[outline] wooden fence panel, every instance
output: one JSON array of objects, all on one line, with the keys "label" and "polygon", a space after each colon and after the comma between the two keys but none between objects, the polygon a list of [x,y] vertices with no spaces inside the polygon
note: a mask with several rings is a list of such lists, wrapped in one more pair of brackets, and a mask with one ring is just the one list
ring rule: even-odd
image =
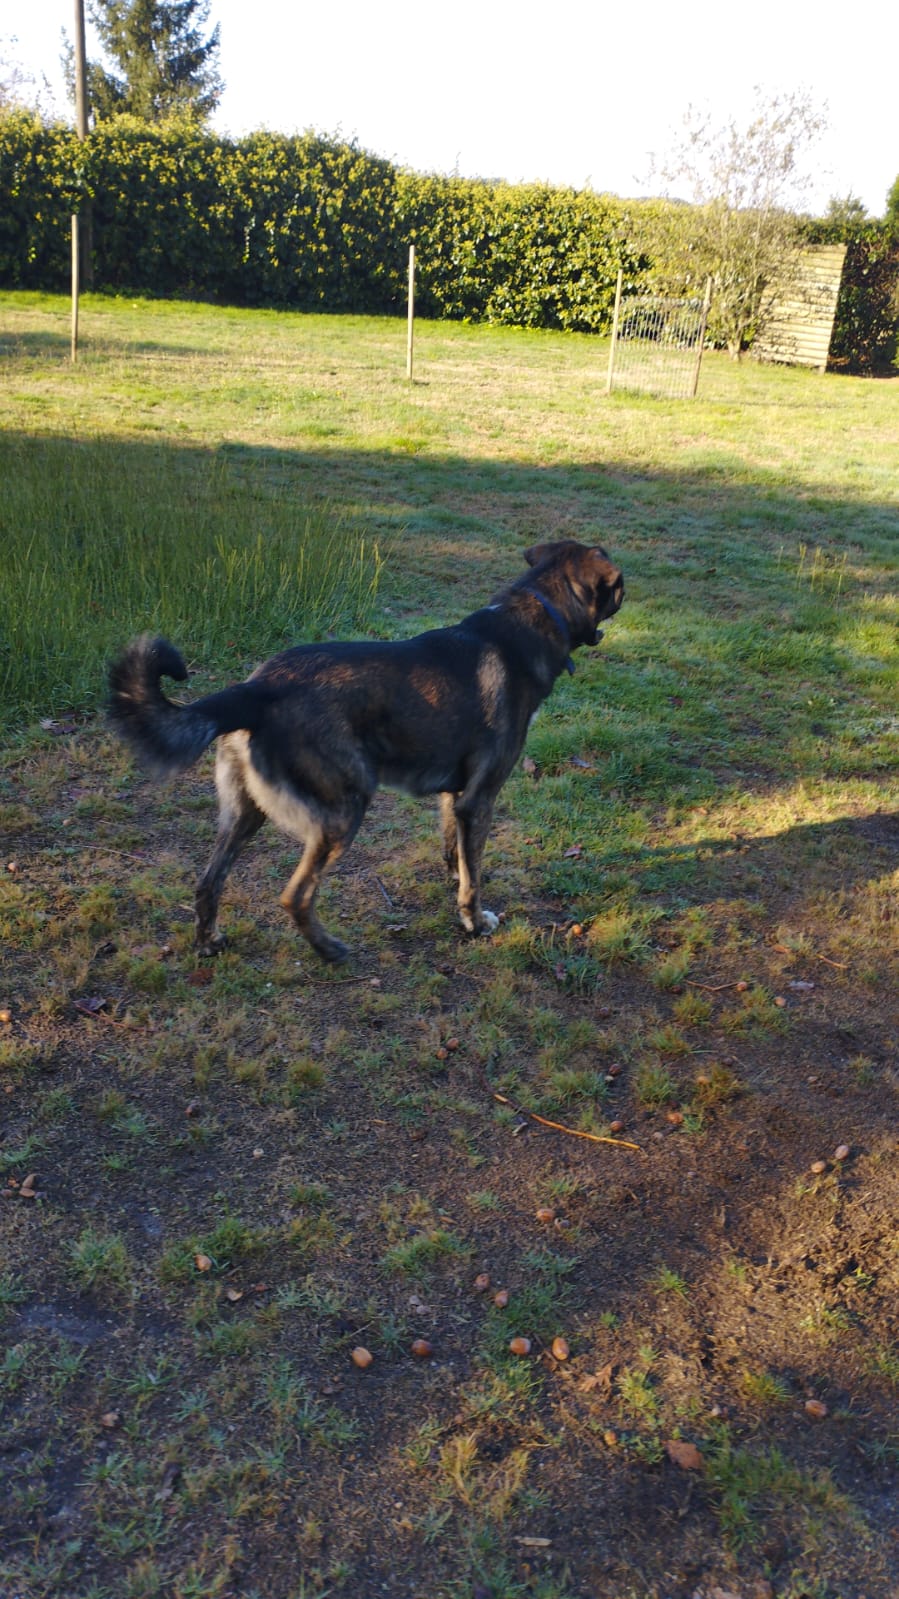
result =
[{"label": "wooden fence panel", "polygon": [[787,267],[780,282],[772,285],[773,306],[762,332],[753,344],[753,353],[761,360],[811,366],[823,371],[826,367],[833,328],[846,248],[844,244],[807,247]]}]

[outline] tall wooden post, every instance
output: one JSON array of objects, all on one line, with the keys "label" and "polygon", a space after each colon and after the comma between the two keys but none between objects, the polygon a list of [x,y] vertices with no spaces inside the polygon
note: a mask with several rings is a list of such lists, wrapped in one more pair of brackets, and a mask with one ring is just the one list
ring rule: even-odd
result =
[{"label": "tall wooden post", "polygon": [[[83,141],[87,138],[88,125],[84,7],[83,0],[75,0],[75,41],[74,46],[76,130],[79,140]],[[71,219],[72,259],[72,278],[71,285],[72,307],[71,357],[73,362],[77,360],[79,297],[80,292],[81,240],[82,230],[77,212]]]},{"label": "tall wooden post", "polygon": [[616,291],[611,339],[606,386],[606,392],[611,393],[613,380],[615,351],[618,332],[623,280],[623,272],[619,267],[617,276]]},{"label": "tall wooden post", "polygon": [[712,284],[712,279],[710,275],[707,279],[699,329],[696,346],[696,355],[690,391],[690,397],[695,397],[697,390],[711,300]]},{"label": "tall wooden post", "polygon": [[71,216],[71,359],[73,363],[77,360],[80,280],[79,269],[79,219],[77,213]]},{"label": "tall wooden post", "polygon": [[407,378],[411,381],[413,377],[414,304],[415,270],[415,246],[410,244],[409,252],[408,281],[407,347]]}]

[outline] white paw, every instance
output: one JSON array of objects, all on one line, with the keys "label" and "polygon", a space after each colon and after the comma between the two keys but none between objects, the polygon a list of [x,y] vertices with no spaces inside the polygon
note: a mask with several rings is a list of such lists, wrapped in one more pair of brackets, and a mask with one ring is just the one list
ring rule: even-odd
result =
[{"label": "white paw", "polygon": [[481,914],[481,925],[480,930],[482,934],[492,933],[499,927],[499,919],[497,915],[486,909],[482,909]]}]

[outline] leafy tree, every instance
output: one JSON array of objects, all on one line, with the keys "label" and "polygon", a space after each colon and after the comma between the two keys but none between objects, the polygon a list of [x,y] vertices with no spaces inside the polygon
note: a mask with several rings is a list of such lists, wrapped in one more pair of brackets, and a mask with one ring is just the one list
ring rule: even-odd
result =
[{"label": "leafy tree", "polygon": [[182,114],[202,124],[217,107],[224,87],[218,73],[219,25],[204,37],[209,15],[209,0],[92,0],[90,16],[112,70],[92,61],[88,66],[88,98],[95,121],[105,121],[120,114],[130,114],[145,122],[154,123]]},{"label": "leafy tree", "polygon": [[844,197],[831,197],[823,220],[845,235],[860,230],[869,219],[864,202],[851,192]]},{"label": "leafy tree", "polygon": [[899,176],[897,176],[888,193],[885,219],[887,224],[899,235]]},{"label": "leafy tree", "polygon": [[720,128],[706,115],[691,107],[667,157],[654,168],[669,194],[689,203],[660,208],[654,220],[654,236],[646,241],[662,275],[671,284],[698,290],[709,276],[712,280],[711,333],[735,358],[761,329],[770,310],[769,289],[776,279],[782,286],[800,242],[802,202],[810,187],[803,160],[825,125],[806,94],[798,93],[764,99],[757,89],[753,113],[746,127],[732,119]]},{"label": "leafy tree", "polygon": [[14,55],[18,40],[14,36],[0,40],[0,114],[17,109],[31,110],[42,119],[52,114],[52,98],[45,78],[38,79],[24,69]]}]

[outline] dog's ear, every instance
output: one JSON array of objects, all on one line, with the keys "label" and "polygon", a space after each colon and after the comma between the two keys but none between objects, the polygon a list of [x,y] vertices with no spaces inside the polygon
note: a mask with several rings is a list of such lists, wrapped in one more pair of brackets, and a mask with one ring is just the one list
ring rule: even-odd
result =
[{"label": "dog's ear", "polygon": [[589,557],[594,574],[599,577],[605,579],[616,572],[616,568],[605,550],[600,545],[593,545],[589,551]]},{"label": "dog's ear", "polygon": [[527,564],[532,567],[539,564],[573,541],[567,540],[557,540],[534,545],[524,552],[524,558]]},{"label": "dog's ear", "polygon": [[524,559],[529,566],[534,566],[542,557],[548,549],[548,545],[535,545],[528,549],[524,553]]}]

